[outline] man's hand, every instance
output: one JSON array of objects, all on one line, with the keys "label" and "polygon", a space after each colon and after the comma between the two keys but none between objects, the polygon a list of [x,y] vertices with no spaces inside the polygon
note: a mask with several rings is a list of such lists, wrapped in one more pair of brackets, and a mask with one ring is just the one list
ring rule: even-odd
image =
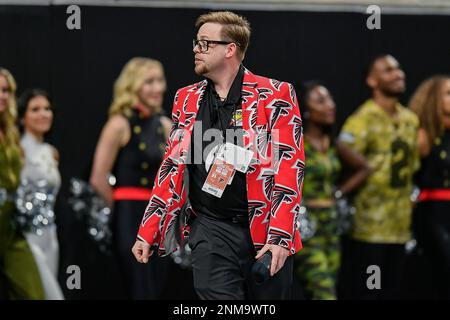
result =
[{"label": "man's hand", "polygon": [[132,253],[133,253],[137,261],[141,263],[147,263],[149,258],[152,254],[154,250],[150,250],[150,245],[144,241],[136,240],[136,241],[132,249]]},{"label": "man's hand", "polygon": [[285,262],[287,257],[288,257],[289,251],[283,247],[277,245],[267,244],[259,251],[259,252],[255,258],[258,259],[265,253],[268,251],[272,251],[272,258],[271,262],[270,275],[273,276],[282,268]]}]

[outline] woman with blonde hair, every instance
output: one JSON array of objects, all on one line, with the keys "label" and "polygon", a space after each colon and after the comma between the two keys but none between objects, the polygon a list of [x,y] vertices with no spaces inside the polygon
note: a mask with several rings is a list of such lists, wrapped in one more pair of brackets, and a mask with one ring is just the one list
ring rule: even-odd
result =
[{"label": "woman with blonde hair", "polygon": [[125,287],[130,299],[159,299],[163,287],[166,270],[166,262],[159,259],[153,259],[150,265],[136,264],[129,249],[134,245],[135,236],[150,195],[151,189],[164,153],[165,145],[171,126],[171,121],[162,114],[163,95],[166,89],[166,82],[162,64],[158,61],[151,59],[138,57],[130,60],[125,66],[115,83],[113,101],[109,110],[109,119],[104,127],[96,148],[90,182],[99,193],[114,210],[113,233],[115,252],[119,261],[119,266]]},{"label": "woman with blonde hair", "polygon": [[0,67],[0,288],[8,299],[45,299],[44,292],[40,278],[39,271],[29,247],[22,233],[13,222],[15,218],[15,208],[14,195],[20,181],[20,173],[23,163],[23,157],[19,142],[19,135],[15,125],[17,110],[15,95],[16,91],[16,84],[12,74],[7,70]]},{"label": "woman with blonde hair", "polygon": [[439,75],[427,79],[418,87],[409,104],[410,108],[418,115],[420,122],[420,127],[418,140],[419,152],[421,156],[421,169],[417,175],[416,183],[420,189],[419,201],[415,210],[413,224],[419,246],[423,248],[424,255],[430,261],[432,269],[432,283],[439,299],[450,299],[450,75]]}]

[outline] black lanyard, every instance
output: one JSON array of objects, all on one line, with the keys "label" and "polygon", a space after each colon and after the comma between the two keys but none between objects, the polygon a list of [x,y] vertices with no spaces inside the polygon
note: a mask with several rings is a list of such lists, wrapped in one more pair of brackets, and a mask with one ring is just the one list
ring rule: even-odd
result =
[{"label": "black lanyard", "polygon": [[219,127],[222,134],[222,137],[223,143],[226,143],[225,136],[226,138],[226,130],[229,126],[229,124],[236,112],[237,108],[237,104],[234,104],[233,109],[227,120],[225,128],[223,127],[223,123],[221,118],[219,108],[217,103],[217,99],[213,97],[214,103],[213,103],[215,110],[215,112],[217,112],[219,123]]}]

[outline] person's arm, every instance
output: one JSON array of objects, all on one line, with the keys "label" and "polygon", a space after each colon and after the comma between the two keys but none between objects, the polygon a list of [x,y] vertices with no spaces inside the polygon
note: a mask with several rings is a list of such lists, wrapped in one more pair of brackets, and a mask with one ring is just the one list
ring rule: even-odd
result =
[{"label": "person's arm", "polygon": [[430,146],[428,135],[425,129],[421,128],[418,131],[418,139],[417,141],[419,152],[420,157],[423,158],[427,156],[428,156],[431,151],[431,144]]},{"label": "person's arm", "polygon": [[119,149],[127,143],[130,137],[130,129],[126,118],[120,115],[117,115],[110,118],[103,129],[96,148],[93,165],[90,178],[90,183],[94,188],[106,202],[108,206],[112,207],[113,203],[112,194],[112,189],[107,180],[108,175],[111,171],[114,165]]},{"label": "person's arm", "polygon": [[352,175],[345,180],[345,181],[339,188],[343,195],[349,194],[360,186],[366,179],[370,174],[371,170],[365,158],[360,154],[345,144],[338,141],[336,144],[336,146],[339,157],[345,165],[352,169]]},{"label": "person's arm", "polygon": [[53,157],[57,163],[59,163],[60,157],[59,151],[52,145],[50,145],[50,147],[52,151]]},{"label": "person's arm", "polygon": [[284,104],[286,101],[290,106],[281,107],[286,114],[281,114],[276,123],[272,124],[271,134],[272,138],[273,150],[278,153],[282,150],[286,150],[287,154],[274,161],[278,163],[274,175],[274,184],[272,194],[272,208],[270,213],[268,233],[266,244],[259,252],[256,259],[260,257],[269,249],[272,253],[272,262],[270,272],[272,276],[278,272],[283,266],[288,256],[292,253],[292,249],[294,245],[294,237],[296,230],[295,223],[296,211],[299,207],[301,201],[303,181],[303,171],[305,160],[300,111],[296,96],[290,93],[295,92],[291,84],[283,83],[280,87],[279,102]]}]

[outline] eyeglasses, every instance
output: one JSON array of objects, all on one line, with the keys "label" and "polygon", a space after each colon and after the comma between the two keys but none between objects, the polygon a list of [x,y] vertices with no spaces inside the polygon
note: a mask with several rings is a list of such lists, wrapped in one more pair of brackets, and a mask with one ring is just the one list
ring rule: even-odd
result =
[{"label": "eyeglasses", "polygon": [[[197,45],[199,46],[201,54],[202,53],[204,53],[208,51],[210,44],[220,44],[225,45],[233,43],[236,43],[234,42],[223,41],[211,40],[207,40],[203,39],[201,40],[193,39],[193,49],[195,49]],[[237,42],[236,45],[238,45]]]}]

